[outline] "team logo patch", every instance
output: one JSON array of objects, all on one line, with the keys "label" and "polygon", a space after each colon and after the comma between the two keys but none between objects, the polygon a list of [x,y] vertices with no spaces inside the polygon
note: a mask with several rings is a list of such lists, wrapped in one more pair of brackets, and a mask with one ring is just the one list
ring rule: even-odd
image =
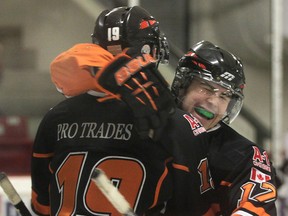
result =
[{"label": "team logo patch", "polygon": [[262,154],[259,148],[255,146],[253,146],[253,152],[254,150],[253,158],[253,162],[254,166],[259,167],[262,169],[263,169],[267,171],[271,172],[271,170],[270,163],[268,155],[266,151],[262,151],[264,152]]},{"label": "team logo patch", "polygon": [[185,114],[182,116],[188,121],[190,125],[194,135],[196,136],[206,131],[202,124],[198,121],[198,119],[191,115]]},{"label": "team logo patch", "polygon": [[255,182],[261,183],[266,182],[270,180],[271,180],[271,176],[264,173],[253,167],[252,166],[251,171],[250,179]]}]

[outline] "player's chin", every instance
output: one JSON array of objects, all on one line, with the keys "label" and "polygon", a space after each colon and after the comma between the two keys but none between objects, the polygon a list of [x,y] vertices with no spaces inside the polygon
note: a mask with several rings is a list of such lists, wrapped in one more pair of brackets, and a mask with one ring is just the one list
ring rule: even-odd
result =
[{"label": "player's chin", "polygon": [[217,125],[218,121],[215,119],[211,120],[206,120],[206,122],[202,123],[205,129],[208,130],[212,128]]},{"label": "player's chin", "polygon": [[210,129],[211,127],[212,124],[213,126],[214,119],[211,119],[209,120],[205,118],[198,115],[197,116],[196,118],[199,120],[206,130]]},{"label": "player's chin", "polygon": [[205,128],[206,129],[207,129],[206,126],[207,126],[213,122],[213,119],[209,120],[201,115],[198,114],[198,113],[193,110],[193,111],[190,112],[194,117],[198,119]]}]

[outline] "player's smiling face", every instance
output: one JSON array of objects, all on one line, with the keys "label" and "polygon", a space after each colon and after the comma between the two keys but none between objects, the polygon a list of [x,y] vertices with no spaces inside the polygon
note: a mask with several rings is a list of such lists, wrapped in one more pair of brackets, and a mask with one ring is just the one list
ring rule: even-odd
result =
[{"label": "player's smiling face", "polygon": [[226,110],[229,103],[231,99],[230,93],[227,89],[220,86],[212,82],[206,81],[198,78],[194,78],[189,86],[186,91],[182,101],[182,109],[190,113],[200,120],[200,121],[207,130],[215,126],[226,114]]}]

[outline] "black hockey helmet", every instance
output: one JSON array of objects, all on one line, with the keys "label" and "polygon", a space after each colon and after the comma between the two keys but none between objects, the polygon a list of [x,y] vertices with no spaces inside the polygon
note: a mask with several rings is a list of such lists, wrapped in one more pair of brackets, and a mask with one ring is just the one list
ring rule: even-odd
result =
[{"label": "black hockey helmet", "polygon": [[232,97],[222,121],[228,124],[232,122],[237,116],[242,108],[244,96],[243,91],[245,84],[245,77],[241,60],[236,56],[229,52],[219,47],[208,41],[202,41],[194,45],[180,60],[179,60],[174,79],[171,86],[172,93],[177,99],[177,103],[180,103],[183,95],[180,95],[180,90],[188,88],[193,78],[194,77],[198,77],[207,81],[209,81],[224,87],[232,93]]},{"label": "black hockey helmet", "polygon": [[101,13],[98,17],[96,21],[94,31],[92,35],[91,34],[93,43],[98,44],[102,47],[110,52],[115,55],[121,52],[124,48],[129,47],[137,47],[143,53],[151,53],[155,58],[159,59],[161,63],[168,63],[169,54],[168,43],[165,37],[160,33],[159,24],[154,17],[149,14],[146,10],[138,6],[133,7],[119,7],[112,10],[106,10]]}]

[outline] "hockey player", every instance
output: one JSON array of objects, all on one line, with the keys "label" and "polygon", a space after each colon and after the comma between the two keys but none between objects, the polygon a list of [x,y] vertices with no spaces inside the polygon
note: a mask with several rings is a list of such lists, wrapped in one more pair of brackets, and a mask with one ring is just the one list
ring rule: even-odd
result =
[{"label": "hockey player", "polygon": [[[208,155],[203,155],[199,164],[191,164],[188,160],[188,169],[179,169],[179,164],[183,164],[183,158],[191,158],[190,153],[196,150],[193,145],[178,146],[179,155],[174,157],[173,174],[174,192],[172,201],[168,202],[167,215],[201,215],[210,216],[215,215],[252,216],[276,215],[275,204],[276,197],[275,176],[275,171],[269,159],[266,151],[241,135],[228,126],[237,116],[241,109],[244,97],[245,78],[241,60],[231,53],[207,41],[201,41],[195,45],[180,59],[172,85],[172,92],[177,99],[177,103],[180,108],[192,114],[204,125],[210,135],[205,143],[205,147],[208,151]],[[197,166],[197,174],[192,170],[195,165]]]},{"label": "hockey player", "polygon": [[[51,64],[52,79],[59,91],[65,94],[68,98],[51,109],[45,116],[39,126],[33,147],[32,166],[32,207],[35,212],[40,215],[120,215],[91,180],[92,172],[95,167],[102,169],[125,197],[138,215],[157,215],[171,196],[172,192],[171,177],[167,169],[167,165],[172,159],[171,155],[161,145],[157,145],[152,139],[142,139],[138,134],[152,137],[149,128],[157,129],[163,122],[174,108],[174,103],[166,84],[156,70],[159,61],[167,57],[167,46],[160,34],[158,22],[144,9],[136,6],[131,8],[122,7],[109,11],[105,11],[98,17],[93,37],[93,43],[99,43],[102,47],[95,44],[80,44],[59,55]],[[183,125],[183,128],[178,127],[162,139],[170,145],[174,146],[173,142],[193,142],[195,135],[205,130],[190,114],[183,117],[184,113],[177,118],[170,118],[171,125]],[[132,46],[126,51],[122,49]]]}]

